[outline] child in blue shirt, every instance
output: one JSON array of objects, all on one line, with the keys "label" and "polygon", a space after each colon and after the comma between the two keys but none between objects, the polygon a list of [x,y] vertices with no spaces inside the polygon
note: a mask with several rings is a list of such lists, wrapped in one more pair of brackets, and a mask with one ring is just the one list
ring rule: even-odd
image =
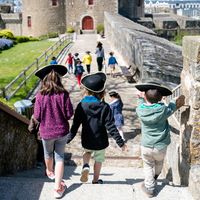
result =
[{"label": "child in blue shirt", "polygon": [[115,53],[111,52],[109,53],[110,55],[108,62],[108,67],[110,67],[110,74],[113,78],[115,74],[115,65],[119,63],[117,62],[116,58],[112,55]]},{"label": "child in blue shirt", "polygon": [[138,95],[139,99],[139,104],[137,108],[136,107],[136,112],[140,120],[141,124],[142,139],[141,144],[141,152],[143,161],[143,165],[145,177],[144,183],[142,185],[142,190],[150,197],[154,197],[155,185],[156,180],[161,172],[163,166],[163,162],[166,154],[167,147],[170,143],[170,129],[169,124],[167,119],[179,108],[184,105],[185,101],[185,97],[182,95],[177,98],[177,99],[172,101],[167,105],[161,102],[163,96],[168,96],[172,94],[171,90],[166,87],[154,82],[148,82],[150,83],[136,84],[135,87],[142,92]]}]

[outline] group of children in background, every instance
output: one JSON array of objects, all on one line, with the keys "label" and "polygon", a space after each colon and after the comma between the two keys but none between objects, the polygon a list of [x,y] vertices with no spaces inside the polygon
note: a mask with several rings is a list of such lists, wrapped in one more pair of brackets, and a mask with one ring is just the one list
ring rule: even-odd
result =
[{"label": "group of children in background", "polygon": [[[90,74],[90,69],[89,58],[90,52],[87,53],[83,60],[87,67],[88,75],[81,78],[84,69],[81,67],[81,62],[77,54],[73,57],[70,53],[67,59],[68,69],[64,66],[51,64],[37,71],[35,75],[41,79],[41,86],[40,90],[36,96],[33,119],[39,123],[39,129],[44,151],[44,157],[46,169],[46,174],[50,179],[55,180],[54,193],[54,198],[61,198],[67,188],[63,180],[64,166],[64,159],[65,145],[71,142],[76,135],[80,126],[82,127],[81,132],[81,143],[84,150],[83,159],[83,165],[80,181],[87,183],[90,169],[90,161],[92,154],[95,161],[93,168],[94,173],[93,176],[92,184],[103,184],[103,180],[99,179],[101,168],[105,158],[105,150],[109,145],[107,132],[113,137],[118,145],[123,151],[127,149],[122,128],[124,124],[124,118],[122,113],[123,103],[119,94],[115,91],[108,92],[111,99],[110,105],[104,101],[106,82],[106,74],[101,72]],[[145,179],[141,186],[143,191],[150,197],[154,197],[155,193],[156,181],[161,172],[163,165],[163,161],[166,154],[167,147],[170,143],[170,130],[167,118],[174,113],[179,108],[184,105],[185,100],[184,96],[180,96],[175,100],[170,102],[169,105],[165,105],[162,101],[163,96],[167,96],[172,94],[171,90],[165,86],[154,82],[149,82],[135,85],[138,90],[139,105],[136,110],[138,116],[141,123],[141,130],[142,134],[141,145],[141,152],[144,165],[144,171]],[[83,87],[85,94],[77,106],[74,112],[69,94],[63,86],[60,77],[65,75],[67,71],[71,72],[74,68],[78,81]],[[112,53],[110,63],[114,69],[113,65],[118,62],[113,57]],[[70,129],[68,121],[74,115],[73,122]],[[76,64],[73,67],[73,61]],[[79,66],[81,69],[79,72]]]}]

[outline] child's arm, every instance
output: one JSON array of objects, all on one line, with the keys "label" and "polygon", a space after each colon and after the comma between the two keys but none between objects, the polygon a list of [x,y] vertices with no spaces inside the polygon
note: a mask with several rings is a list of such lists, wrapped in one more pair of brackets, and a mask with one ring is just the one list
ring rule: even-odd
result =
[{"label": "child's arm", "polygon": [[173,100],[168,104],[167,109],[167,117],[169,117],[171,115],[178,109],[185,104],[185,97],[186,96],[182,95],[180,96],[175,100]]},{"label": "child's arm", "polygon": [[70,132],[68,134],[67,143],[71,142],[76,135],[80,125],[82,121],[81,116],[82,116],[81,114],[82,110],[81,103],[79,103],[75,111],[74,117]]},{"label": "child's arm", "polygon": [[29,124],[28,129],[31,134],[36,134],[36,136],[39,131],[39,122],[36,120],[35,120],[33,115],[32,114]]},{"label": "child's arm", "polygon": [[121,148],[125,145],[124,141],[120,135],[115,125],[114,119],[111,108],[110,109],[109,104],[105,109],[104,113],[105,115],[104,114],[105,120],[105,126],[110,135],[114,138],[119,147],[121,147]]},{"label": "child's arm", "polygon": [[71,101],[71,100],[68,93],[66,95],[67,100],[66,98],[65,108],[66,106],[66,115],[68,121],[71,117],[72,117],[74,113],[73,108]]}]

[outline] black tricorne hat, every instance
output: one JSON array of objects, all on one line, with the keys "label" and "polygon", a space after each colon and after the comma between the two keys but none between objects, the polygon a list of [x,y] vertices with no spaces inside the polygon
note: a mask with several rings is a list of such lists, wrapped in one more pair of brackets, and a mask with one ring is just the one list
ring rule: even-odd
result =
[{"label": "black tricorne hat", "polygon": [[82,78],[81,83],[83,86],[85,88],[90,91],[98,93],[103,91],[105,89],[106,77],[105,73],[101,72],[98,72],[98,73],[86,75],[86,76]]},{"label": "black tricorne hat", "polygon": [[62,76],[64,76],[67,72],[67,68],[65,66],[56,64],[50,64],[52,65],[48,65],[42,68],[37,71],[36,71],[35,75],[41,79],[44,79],[45,76],[53,70]]},{"label": "black tricorne hat", "polygon": [[157,89],[163,97],[164,96],[168,96],[172,94],[172,92],[168,87],[164,86],[159,83],[155,82],[149,82],[145,83],[135,84],[135,87],[140,91],[145,92],[149,90],[150,89]]},{"label": "black tricorne hat", "polygon": [[114,96],[119,94],[115,91],[110,91],[109,94],[109,96]]}]

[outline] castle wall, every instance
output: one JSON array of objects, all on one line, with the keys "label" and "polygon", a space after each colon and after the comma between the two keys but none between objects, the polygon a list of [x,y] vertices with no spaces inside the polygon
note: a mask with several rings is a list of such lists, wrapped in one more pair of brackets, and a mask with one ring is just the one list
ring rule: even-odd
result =
[{"label": "castle wall", "polygon": [[[38,36],[54,32],[63,33],[66,31],[65,7],[64,0],[58,0],[58,5],[53,7],[50,0],[33,0],[35,1],[29,0],[23,0],[23,6],[22,10],[23,16],[23,20],[22,24],[23,28],[23,35],[34,36]],[[28,27],[28,16],[31,17],[31,27]]]},{"label": "castle wall", "polygon": [[195,199],[199,199],[200,195],[200,72],[200,36],[187,36],[183,38],[183,70],[181,75],[181,79],[182,91],[186,98],[186,107],[190,111],[186,123],[182,125],[181,133],[182,135],[182,144],[187,144],[187,149],[183,149],[182,153],[189,152],[185,156],[183,161],[190,164],[189,173],[189,187]]},{"label": "castle wall", "polygon": [[0,134],[0,175],[4,175],[8,173],[14,173],[21,170],[29,169],[35,166],[36,162],[37,149],[37,145],[35,137],[28,132],[28,122],[30,121],[23,117],[19,114],[14,111],[7,106],[0,102]]},{"label": "castle wall", "polygon": [[136,20],[137,18],[144,17],[144,0],[119,0],[119,14],[132,20]]},{"label": "castle wall", "polygon": [[12,30],[12,31],[15,36],[19,36],[22,35],[22,17],[20,13],[3,13],[2,12],[1,17],[5,25],[5,28],[11,30]]},{"label": "castle wall", "polygon": [[127,64],[127,66],[132,65],[133,72],[137,72],[139,77],[140,77],[141,81],[145,81],[153,79],[155,80],[162,81],[169,85],[169,87],[173,88],[180,83],[180,75],[182,68],[182,55],[181,48],[178,46],[173,44],[165,39],[157,37],[153,31],[145,27],[131,21],[119,15],[107,13],[105,13],[105,32],[106,36],[115,50],[119,52],[123,57]]},{"label": "castle wall", "polygon": [[111,13],[117,13],[118,11],[118,1],[116,0],[95,0],[93,5],[88,5],[88,0],[68,0],[66,3],[66,15],[67,27],[71,27],[70,26],[74,27],[76,31],[82,30],[82,19],[86,16],[90,16],[93,18],[94,24],[94,28],[95,30],[98,24],[103,24],[104,20],[104,11],[107,11]]}]

